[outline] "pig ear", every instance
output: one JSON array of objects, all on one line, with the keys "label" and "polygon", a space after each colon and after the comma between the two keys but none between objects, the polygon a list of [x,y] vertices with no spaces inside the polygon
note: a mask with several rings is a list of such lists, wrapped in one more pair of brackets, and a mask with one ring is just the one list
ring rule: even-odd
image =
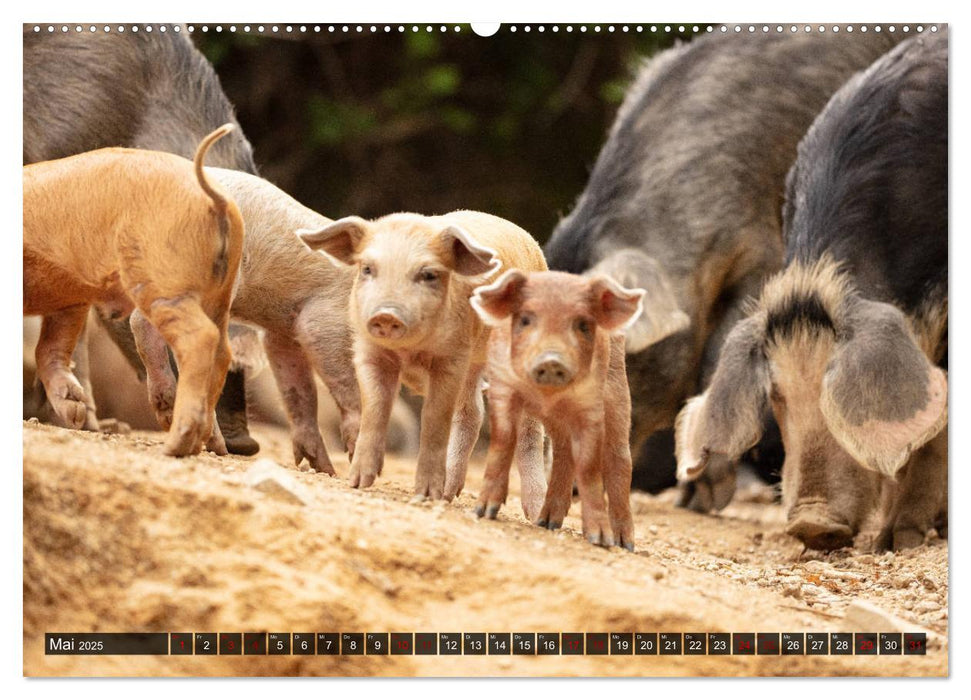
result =
[{"label": "pig ear", "polygon": [[645,293],[642,315],[626,330],[626,353],[631,354],[639,352],[690,325],[690,318],[680,307],[671,287],[668,277],[656,260],[641,251],[631,248],[624,248],[616,251],[606,257],[589,272],[593,275],[605,274],[616,280],[625,287],[643,289]]},{"label": "pig ear", "polygon": [[758,442],[762,434],[770,384],[768,364],[764,352],[764,316],[757,315],[739,322],[727,337],[721,349],[717,366],[708,389],[700,396],[690,400],[677,418],[675,433],[678,477],[684,480],[696,479],[703,471],[711,455],[719,454],[733,461]]},{"label": "pig ear", "polygon": [[711,455],[703,444],[703,432],[701,426],[701,417],[705,409],[708,398],[707,394],[702,394],[689,400],[677,416],[675,424],[675,453],[677,464],[677,479],[682,482],[694,480],[704,472]]},{"label": "pig ear", "polygon": [[346,264],[353,264],[355,255],[367,231],[368,221],[356,216],[349,216],[333,222],[318,230],[300,229],[295,232],[309,248],[327,253],[336,259]]},{"label": "pig ear", "polygon": [[476,288],[469,302],[485,324],[493,326],[499,325],[520,307],[522,296],[522,289],[527,279],[525,274],[517,269],[510,269],[489,285]]},{"label": "pig ear", "polygon": [[893,477],[906,463],[912,453],[938,434],[947,421],[947,379],[943,371],[930,363],[915,341],[904,316],[896,307],[886,303],[855,299],[847,315],[846,328],[847,339],[838,344],[823,379],[820,406],[828,427],[839,444],[863,466]]},{"label": "pig ear", "polygon": [[636,322],[643,309],[643,298],[645,293],[643,289],[627,289],[621,286],[612,278],[605,276],[599,276],[590,281],[592,310],[598,324],[610,332],[623,332]]},{"label": "pig ear", "polygon": [[473,276],[497,271],[501,266],[501,262],[496,256],[496,252],[477,243],[465,229],[455,225],[451,225],[441,232],[441,236],[447,250],[451,252],[453,261],[452,268],[456,273],[466,276]]}]

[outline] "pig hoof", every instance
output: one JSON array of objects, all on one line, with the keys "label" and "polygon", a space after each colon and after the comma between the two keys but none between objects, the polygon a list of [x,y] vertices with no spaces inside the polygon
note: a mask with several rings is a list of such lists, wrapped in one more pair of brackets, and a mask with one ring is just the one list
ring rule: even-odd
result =
[{"label": "pig hoof", "polygon": [[247,433],[228,434],[224,433],[226,447],[229,453],[242,456],[251,456],[257,454],[260,449],[259,443]]},{"label": "pig hoof", "polygon": [[131,433],[131,428],[129,424],[112,418],[108,418],[99,421],[99,431],[106,434],[117,434],[126,435]]},{"label": "pig hoof", "polygon": [[485,514],[488,519],[495,520],[499,511],[501,507],[501,504],[490,504],[486,509]]},{"label": "pig hoof", "polygon": [[197,426],[190,425],[179,429],[173,428],[170,432],[164,448],[165,454],[176,457],[183,457],[198,453],[201,448],[201,439],[199,436],[200,431]]},{"label": "pig hoof", "polygon": [[606,548],[612,547],[614,544],[612,535],[602,532],[589,533],[586,538],[589,543],[598,546]]},{"label": "pig hoof", "polygon": [[800,540],[808,548],[823,551],[830,551],[852,545],[853,541],[853,532],[848,525],[835,521],[814,509],[798,513],[787,525],[786,532]]},{"label": "pig hoof", "polygon": [[220,429],[224,437],[228,451],[233,454],[244,456],[253,456],[261,449],[259,443],[251,437],[248,431],[245,404],[241,407],[231,408],[226,405],[226,393],[220,397],[216,407],[216,414]]},{"label": "pig hoof", "polygon": [[88,409],[83,391],[79,384],[66,382],[57,387],[49,394],[50,401],[58,418],[63,422],[63,427],[81,429],[88,416]]},{"label": "pig hoof", "polygon": [[170,430],[173,421],[174,409],[174,403],[165,398],[161,397],[152,397],[151,403],[156,416],[156,419],[160,427],[164,430]]},{"label": "pig hoof", "polygon": [[101,432],[100,425],[98,420],[94,411],[89,408],[82,428],[83,430],[93,432]]},{"label": "pig hoof", "polygon": [[634,551],[634,540],[632,528],[628,529],[620,528],[614,528],[614,532],[618,532],[616,539],[616,545],[632,552]]},{"label": "pig hoof", "polygon": [[224,456],[229,454],[226,444],[222,436],[216,433],[215,433],[206,441],[206,450],[220,456]]},{"label": "pig hoof", "polygon": [[485,504],[476,504],[474,511],[476,517],[481,519],[485,516],[486,508]]}]

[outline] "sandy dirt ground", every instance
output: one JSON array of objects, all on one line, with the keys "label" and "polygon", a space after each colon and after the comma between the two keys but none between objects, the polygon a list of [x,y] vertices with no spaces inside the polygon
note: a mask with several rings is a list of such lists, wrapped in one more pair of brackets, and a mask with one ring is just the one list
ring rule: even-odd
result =
[{"label": "sandy dirt ground", "polygon": [[[751,486],[718,516],[695,514],[673,507],[674,494],[634,495],[636,553],[594,548],[581,539],[578,502],[561,531],[552,534],[526,522],[514,492],[496,521],[477,521],[471,510],[481,477],[481,459],[472,467],[465,493],[452,504],[409,504],[414,460],[390,457],[377,484],[366,491],[351,490],[344,480],[295,470],[285,430],[256,426],[263,451],[255,458],[218,458],[210,454],[179,460],[162,456],[162,433],[88,434],[24,422],[24,674],[31,676],[199,675],[506,676],[579,675],[654,676],[683,675],[948,675],[948,544],[932,535],[924,546],[905,553],[870,554],[866,532],[854,548],[826,555],[808,551],[784,534],[784,516],[762,488]],[[44,633],[93,631],[280,632],[780,632],[895,631],[899,629],[929,632],[927,656],[278,656],[138,657],[44,656]],[[252,473],[260,456],[285,466],[291,490],[258,488]],[[347,474],[347,460],[331,451],[338,473]]]}]

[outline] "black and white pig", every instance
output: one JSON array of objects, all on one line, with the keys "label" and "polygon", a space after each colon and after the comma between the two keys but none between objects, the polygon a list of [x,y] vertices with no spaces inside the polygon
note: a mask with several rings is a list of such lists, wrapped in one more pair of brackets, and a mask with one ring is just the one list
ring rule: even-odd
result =
[{"label": "black and white pig", "polygon": [[[59,158],[104,147],[121,146],[171,152],[191,159],[201,139],[221,124],[232,123],[237,127],[213,146],[207,157],[207,164],[257,174],[251,146],[238,126],[233,109],[210,63],[191,43],[184,27],[167,26],[165,32],[128,31],[64,32],[33,31],[33,24],[23,27],[23,164]],[[217,409],[217,418],[230,453],[253,454],[260,448],[247,430],[243,348],[255,346],[255,333],[242,326],[230,327],[234,357]],[[145,372],[136,351],[127,318],[112,318],[99,314],[99,318],[141,377]],[[85,429],[98,430],[98,421],[89,379],[87,343],[83,337],[73,359],[89,402]],[[54,417],[39,382],[25,388],[24,417]]]},{"label": "black and white pig", "polygon": [[[634,486],[656,491],[675,484],[672,425],[685,400],[706,386],[726,334],[742,316],[743,300],[758,293],[765,278],[782,267],[781,210],[786,174],[795,158],[797,144],[830,97],[853,73],[866,67],[898,42],[891,34],[858,33],[775,33],[746,35],[708,35],[655,56],[641,70],[622,105],[584,191],[572,212],[560,222],[544,250],[551,269],[579,273],[590,271],[608,274],[626,287],[646,289],[643,315],[627,332],[627,369],[632,397],[632,450],[635,455]],[[703,478],[689,485],[683,502],[698,511],[724,507],[734,494],[734,464],[712,464]],[[758,447],[767,472],[777,471],[782,462],[777,437],[775,447],[768,440]]]},{"label": "black and white pig", "polygon": [[760,438],[764,408],[770,407],[781,429],[786,455],[782,479],[783,501],[788,510],[788,532],[812,549],[833,549],[851,544],[865,518],[883,501],[883,524],[876,547],[897,549],[920,545],[930,527],[946,528],[947,467],[948,169],[948,40],[946,30],[909,39],[848,82],[833,98],[800,145],[798,158],[788,178],[784,216],[787,249],[785,269],[767,283],[752,314],[730,331],[708,391],[686,404],[676,429],[679,477],[696,478],[715,455],[733,460]]}]

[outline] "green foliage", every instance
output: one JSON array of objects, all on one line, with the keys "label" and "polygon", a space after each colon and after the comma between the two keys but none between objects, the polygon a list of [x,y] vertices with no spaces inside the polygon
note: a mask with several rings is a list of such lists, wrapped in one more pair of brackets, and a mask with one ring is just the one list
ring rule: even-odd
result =
[{"label": "green foliage", "polygon": [[314,145],[333,146],[349,141],[362,139],[374,130],[378,124],[376,116],[370,108],[348,103],[340,103],[329,100],[319,93],[309,95],[307,111],[310,128],[310,140]]},{"label": "green foliage", "polygon": [[671,46],[677,35],[632,26],[629,31],[551,31],[501,31],[487,39],[476,37],[466,24],[457,32],[449,31],[346,34],[325,32],[287,40],[241,33],[194,33],[193,39],[215,66],[265,174],[303,203],[329,216],[354,213],[372,217],[396,210],[435,212],[464,207],[489,211],[519,223],[542,241],[582,190],[611,120],[643,58]]}]

